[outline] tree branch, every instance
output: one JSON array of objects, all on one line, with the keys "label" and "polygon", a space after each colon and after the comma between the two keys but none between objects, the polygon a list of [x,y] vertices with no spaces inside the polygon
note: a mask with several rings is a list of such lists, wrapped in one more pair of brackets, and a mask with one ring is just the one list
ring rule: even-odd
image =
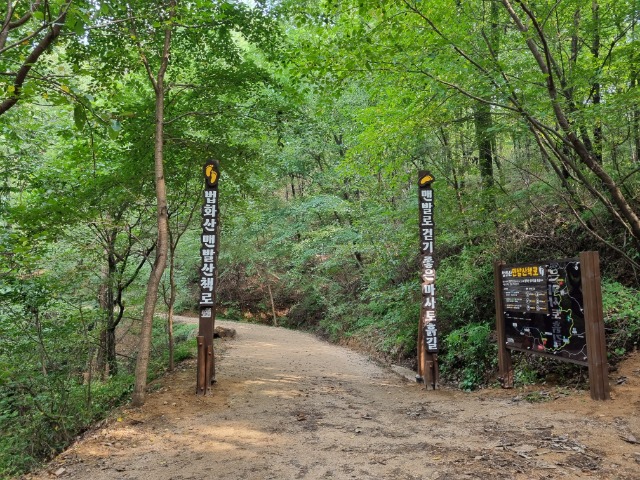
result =
[{"label": "tree branch", "polygon": [[13,85],[14,89],[13,96],[3,101],[0,105],[0,115],[2,115],[18,102],[24,82],[32,67],[59,35],[62,27],[65,21],[68,10],[73,0],[66,0],[62,7],[59,15],[56,20],[49,25],[49,32],[43,37],[23,63],[21,67],[18,71]]}]

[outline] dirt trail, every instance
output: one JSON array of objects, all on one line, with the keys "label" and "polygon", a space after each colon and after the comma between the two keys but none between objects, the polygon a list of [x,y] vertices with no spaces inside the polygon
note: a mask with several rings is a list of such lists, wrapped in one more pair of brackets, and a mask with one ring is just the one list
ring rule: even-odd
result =
[{"label": "dirt trail", "polygon": [[28,478],[56,478],[104,480],[271,479],[554,479],[640,479],[640,444],[629,443],[640,438],[640,355],[636,355],[616,376],[626,375],[626,383],[615,387],[613,402],[592,402],[586,392],[550,393],[556,399],[540,403],[525,402],[518,391],[488,390],[471,394],[449,390],[430,391],[370,362],[366,357],[299,332],[256,325],[217,322],[236,329],[238,338],[224,342],[213,396],[195,397],[195,364],[191,361],[160,381],[142,409],[126,408],[101,428],[91,432],[52,462],[46,470]]}]

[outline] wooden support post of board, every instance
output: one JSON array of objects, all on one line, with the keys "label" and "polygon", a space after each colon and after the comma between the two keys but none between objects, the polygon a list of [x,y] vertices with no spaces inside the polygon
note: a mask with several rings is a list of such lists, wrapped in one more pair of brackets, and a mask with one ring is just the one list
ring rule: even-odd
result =
[{"label": "wooden support post of board", "polygon": [[[209,374],[207,378],[209,379],[209,384],[212,385],[216,382],[216,372],[215,355],[213,339],[213,331],[215,331],[215,318],[212,324],[212,334],[210,354],[210,362],[209,360],[210,367]],[[209,356],[209,349],[208,354]]]},{"label": "wooden support post of board", "polygon": [[587,350],[588,366],[591,398],[595,400],[603,400],[610,399],[610,390],[608,378],[608,367],[604,327],[604,320],[602,304],[601,282],[598,251],[580,252],[580,264],[581,276]]},{"label": "wooden support post of board", "polygon": [[424,368],[423,377],[426,390],[436,390],[439,385],[439,378],[438,355],[434,353],[424,352],[424,357],[423,370]]},{"label": "wooden support post of board", "polygon": [[416,380],[419,384],[424,382],[425,368],[425,352],[423,335],[422,320],[422,312],[420,319],[418,323],[418,337],[417,341],[418,349],[417,347],[418,352],[417,371]]},{"label": "wooden support post of board", "polygon": [[205,336],[197,336],[197,380],[196,393],[200,395],[204,395],[209,391],[209,386],[207,381],[206,358]]},{"label": "wooden support post of board", "polygon": [[496,326],[498,349],[498,356],[499,378],[502,388],[513,388],[514,384],[514,374],[510,352],[506,345],[504,309],[502,294],[502,287],[501,268],[505,263],[502,261],[496,261],[494,264],[494,286],[495,298],[496,320]]},{"label": "wooden support post of board", "polygon": [[198,370],[203,370],[207,390],[203,391],[199,388],[198,391],[199,394],[205,394],[209,393],[211,384],[215,382],[215,368],[213,364],[214,360],[213,353],[214,313],[215,307],[201,308],[199,324],[199,334],[203,339],[203,357],[198,356]]},{"label": "wooden support post of board", "polygon": [[214,383],[215,379],[215,367],[214,360],[213,345],[208,345],[207,348],[207,354],[206,363],[207,373],[206,377],[208,381],[208,388]]}]

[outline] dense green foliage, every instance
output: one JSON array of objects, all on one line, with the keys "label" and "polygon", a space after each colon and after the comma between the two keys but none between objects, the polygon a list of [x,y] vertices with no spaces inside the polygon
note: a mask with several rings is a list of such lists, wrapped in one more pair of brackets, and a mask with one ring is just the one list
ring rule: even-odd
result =
[{"label": "dense green foliage", "polygon": [[[91,378],[86,363],[97,343],[96,331],[88,329],[92,311],[75,311],[63,303],[53,302],[48,305],[41,305],[38,314],[43,317],[40,323],[36,315],[12,312],[11,322],[6,318],[2,318],[3,327],[13,323],[14,331],[3,330],[2,335],[5,342],[0,350],[0,363],[2,370],[0,381],[0,429],[3,433],[0,439],[0,474],[3,478],[28,470],[65,447],[82,432],[106,416],[115,407],[128,400],[133,384],[131,351],[122,351],[123,371],[119,375],[107,378]],[[166,370],[167,352],[166,335],[162,326],[165,321],[158,319],[153,344],[154,356],[150,371],[150,379],[155,378]],[[183,325],[176,326],[175,335],[177,340],[176,361],[195,357],[195,325]]]},{"label": "dense green foliage", "polygon": [[[220,160],[221,242],[218,290],[221,315],[311,330],[393,361],[415,363],[420,299],[416,171],[428,168],[435,176],[437,303],[443,379],[467,390],[495,382],[493,261],[521,262],[571,257],[586,249],[600,251],[609,355],[614,363],[640,342],[640,118],[638,2],[613,0],[524,1],[494,0],[453,1],[363,0],[140,2],[58,0],[33,3],[34,12],[10,12],[0,32],[0,168],[0,325],[0,476],[21,472],[61,448],[108,409],[129,397],[145,287],[157,246],[154,157],[159,93],[151,78],[160,69],[163,47],[169,50],[161,125],[171,257],[160,287],[160,301],[170,312],[196,309],[200,239],[201,166],[208,157]],[[575,369],[518,356],[516,378],[521,384],[536,381],[550,373],[570,375]],[[154,326],[156,362],[164,362],[165,327]],[[19,77],[27,56],[43,40],[50,46]],[[177,359],[193,347],[188,342],[176,351]],[[190,335],[176,328],[176,338]]]},{"label": "dense green foliage", "polygon": [[[419,306],[415,181],[418,168],[427,168],[436,175],[438,320],[443,341],[442,369],[446,377],[468,389],[490,382],[495,360],[489,328],[494,322],[492,264],[495,259],[517,262],[576,256],[581,250],[600,250],[604,275],[610,279],[604,291],[611,360],[637,343],[638,312],[632,307],[615,316],[616,292],[637,299],[640,240],[637,221],[640,210],[637,56],[637,6],[631,2],[519,2],[515,8],[509,1],[443,2],[377,1],[290,2],[282,81],[290,95],[277,114],[277,137],[263,148],[271,175],[259,194],[229,211],[224,233],[222,300],[229,303],[231,315],[270,317],[270,289],[284,316],[280,324],[314,329],[336,340],[348,339],[392,358],[413,358],[416,347],[415,325]],[[528,362],[518,362],[522,379],[530,378]]]}]

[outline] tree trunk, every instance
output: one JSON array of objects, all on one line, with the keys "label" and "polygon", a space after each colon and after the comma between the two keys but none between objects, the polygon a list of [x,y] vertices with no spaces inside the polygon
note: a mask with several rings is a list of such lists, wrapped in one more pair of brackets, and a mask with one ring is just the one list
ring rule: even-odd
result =
[{"label": "tree trunk", "polygon": [[[107,320],[109,304],[109,284],[111,279],[109,274],[109,270],[108,266],[103,264],[101,268],[101,282],[98,288],[98,302],[100,309],[103,313],[104,317],[101,316],[101,319],[98,326],[99,330],[96,364],[96,372],[99,377],[100,378],[104,379],[107,361],[107,354],[106,331],[108,320]],[[108,258],[108,252],[106,252]]]},{"label": "tree trunk", "polygon": [[492,198],[491,190],[494,185],[493,170],[493,136],[490,130],[492,126],[492,120],[490,107],[487,103],[479,102],[475,105],[474,112],[474,119],[479,160],[479,167],[482,180],[483,188]]},{"label": "tree trunk", "polygon": [[174,337],[173,333],[174,313],[174,306],[176,298],[175,263],[175,247],[172,236],[171,231],[168,231],[170,240],[169,247],[169,252],[170,256],[169,261],[169,271],[170,293],[168,305],[167,323],[168,343],[168,352],[169,356],[168,361],[168,367],[169,371],[173,371],[175,366],[174,363]]},{"label": "tree trunk", "polygon": [[132,399],[133,406],[140,406],[144,404],[151,344],[152,327],[159,287],[161,279],[167,264],[168,238],[168,223],[166,187],[163,168],[163,129],[164,107],[164,89],[163,78],[159,75],[157,83],[156,96],[156,130],[154,154],[155,160],[155,179],[156,191],[158,240],[156,250],[156,257],[148,280],[142,320],[135,374],[135,384]]},{"label": "tree trunk", "polygon": [[106,376],[113,376],[117,374],[118,369],[117,365],[116,346],[116,328],[113,321],[113,314],[111,314],[110,319],[111,321],[109,326],[106,331],[107,363]]},{"label": "tree trunk", "polygon": [[[637,163],[640,163],[640,108],[636,103],[633,108],[632,131],[633,129],[633,145],[632,160]],[[637,73],[634,79],[634,84],[631,86],[637,86]]]},{"label": "tree trunk", "polygon": [[[640,162],[640,108],[637,102],[634,102],[632,112],[632,136],[633,140],[632,153],[632,161],[636,162]],[[638,79],[639,75],[638,70],[638,61],[640,61],[640,55],[636,52],[631,63],[630,88],[633,89],[638,87]],[[635,19],[632,28],[632,39],[636,41],[636,35],[635,30],[636,24]]]},{"label": "tree trunk", "polygon": [[164,43],[160,68],[155,79],[144,56],[143,61],[155,90],[155,129],[154,152],[158,239],[156,249],[156,258],[149,277],[145,299],[135,372],[135,383],[132,398],[132,406],[142,406],[145,401],[148,367],[151,348],[151,339],[153,320],[161,279],[167,264],[168,248],[168,214],[166,184],[164,174],[163,156],[164,138],[164,106],[165,94],[164,77],[168,66],[172,27],[171,23],[175,14],[175,1],[171,1],[170,6],[170,16],[167,27],[164,33]]},{"label": "tree trunk", "polygon": [[[494,133],[492,131],[493,122],[490,104],[486,102],[477,102],[474,106],[474,120],[479,166],[483,187],[488,204],[487,207],[492,208],[494,204],[493,188],[494,184],[493,166],[496,142]],[[488,52],[486,53],[489,55],[497,56],[500,48],[500,31],[498,26],[499,12],[496,2],[490,2],[489,23],[489,35],[486,39]],[[484,2],[482,7],[487,8]]]},{"label": "tree trunk", "polygon": [[462,197],[462,188],[458,178],[458,174],[455,163],[453,159],[453,155],[448,133],[445,129],[441,127],[440,132],[441,139],[443,146],[446,163],[450,169],[451,177],[451,182],[456,195],[456,201],[459,213],[460,213],[460,220],[463,225],[466,240],[470,240],[470,233],[466,219],[464,205]]},{"label": "tree trunk", "polygon": [[106,362],[105,377],[117,374],[116,341],[116,323],[114,315],[115,301],[114,287],[116,282],[117,269],[115,253],[115,241],[117,236],[117,232],[113,230],[109,247],[111,251],[108,254],[108,268],[106,308],[106,315],[107,321],[105,331],[105,344]]},{"label": "tree trunk", "polygon": [[[598,163],[602,163],[603,134],[602,123],[599,117],[598,109],[601,103],[601,84],[597,81],[592,85],[593,93],[593,103],[596,109],[596,118],[594,126],[593,135],[594,142],[593,149],[596,160]],[[599,5],[597,1],[592,1],[592,7],[594,26],[594,34],[592,46],[592,53],[597,63],[599,61],[600,51],[600,26]]]},{"label": "tree trunk", "polygon": [[267,282],[267,287],[270,300],[271,307],[273,318],[273,326],[277,327],[278,325],[276,312],[274,300],[270,283],[268,279],[267,278],[266,284]]}]

